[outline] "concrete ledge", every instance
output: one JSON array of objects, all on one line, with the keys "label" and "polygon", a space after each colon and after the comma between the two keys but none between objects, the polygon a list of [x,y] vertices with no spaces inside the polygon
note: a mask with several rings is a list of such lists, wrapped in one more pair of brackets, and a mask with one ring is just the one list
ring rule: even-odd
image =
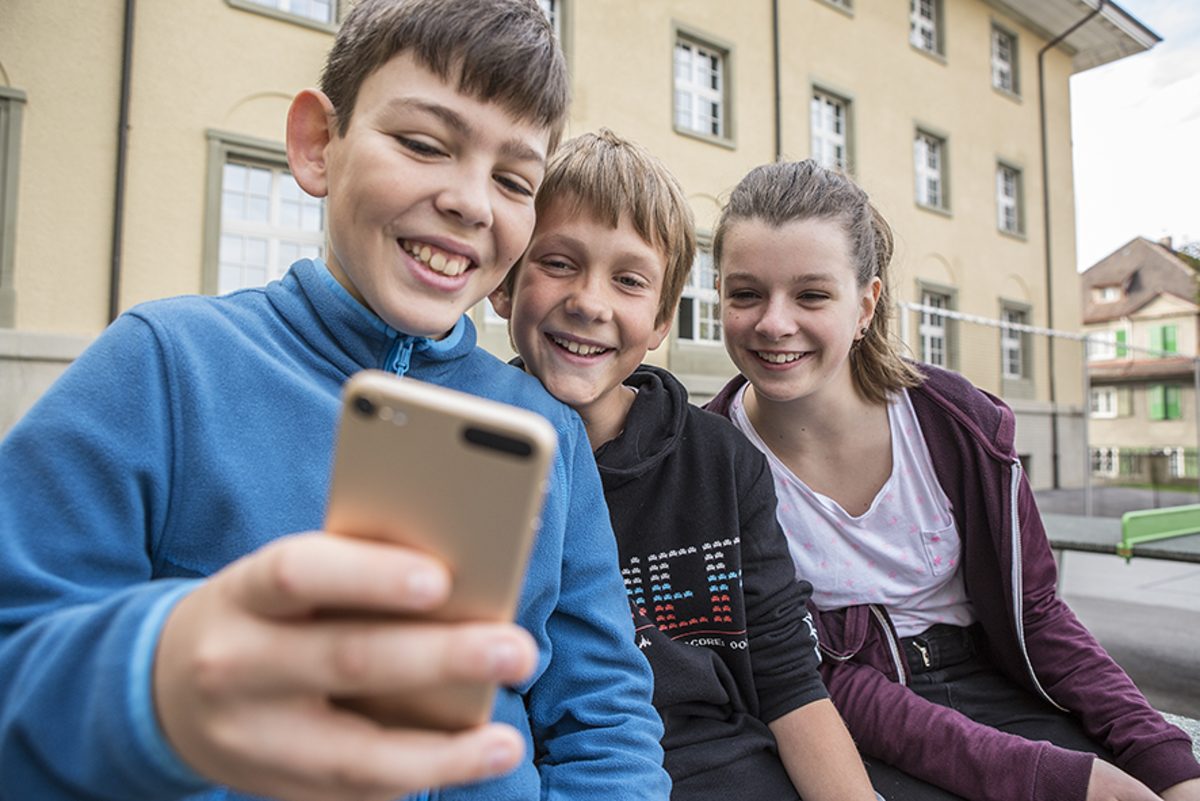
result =
[{"label": "concrete ledge", "polygon": [[69,363],[76,358],[94,341],[94,337],[79,335],[54,334],[0,329],[0,359],[29,361]]},{"label": "concrete ledge", "polygon": [[1177,726],[1182,729],[1191,737],[1193,746],[1193,751],[1199,761],[1200,759],[1200,720],[1193,719],[1167,713],[1162,713],[1164,718],[1170,723]]}]

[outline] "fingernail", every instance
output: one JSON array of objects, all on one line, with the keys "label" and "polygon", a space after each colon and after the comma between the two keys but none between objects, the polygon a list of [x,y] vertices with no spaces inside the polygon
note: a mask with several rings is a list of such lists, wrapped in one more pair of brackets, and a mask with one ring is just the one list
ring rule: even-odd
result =
[{"label": "fingernail", "polygon": [[514,644],[506,640],[501,640],[490,644],[488,655],[489,666],[493,675],[508,675],[518,667],[520,659],[520,654]]},{"label": "fingernail", "polygon": [[409,573],[407,583],[410,602],[418,606],[428,606],[441,599],[447,590],[446,579],[437,572],[425,570],[419,570]]},{"label": "fingernail", "polygon": [[485,762],[486,768],[489,772],[494,773],[506,770],[516,762],[519,757],[519,754],[514,753],[514,749],[507,745],[496,744],[486,751],[485,758]]}]

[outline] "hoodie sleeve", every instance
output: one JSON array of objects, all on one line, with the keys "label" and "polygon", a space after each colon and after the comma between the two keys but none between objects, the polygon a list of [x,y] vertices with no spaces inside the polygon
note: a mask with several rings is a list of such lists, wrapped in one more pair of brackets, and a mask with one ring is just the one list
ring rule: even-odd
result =
[{"label": "hoodie sleeve", "polygon": [[769,723],[802,706],[829,697],[817,669],[820,662],[815,627],[805,606],[813,589],[806,580],[797,580],[785,537],[776,517],[776,498],[769,466],[765,458],[746,441],[746,447],[738,449],[740,462],[736,471],[739,488],[739,516],[748,636],[761,718]]},{"label": "hoodie sleeve", "polygon": [[1034,672],[1047,693],[1055,702],[1078,716],[1088,736],[1115,754],[1117,765],[1158,793],[1182,781],[1200,777],[1200,765],[1195,758],[1188,734],[1168,723],[1149,704],[1133,682],[1110,657],[1057,594],[1056,567],[1031,488],[1022,473],[1018,489],[1018,515],[1021,522],[1023,619],[1025,643]]},{"label": "hoodie sleeve", "polygon": [[18,423],[0,446],[0,677],[0,797],[48,799],[139,799],[180,797],[207,786],[175,757],[159,730],[150,691],[151,668],[160,627],[176,601],[196,584],[186,580],[152,581],[150,542],[166,511],[166,485],[171,467],[171,414],[164,396],[167,381],[157,341],[147,325],[128,315],[117,320]]},{"label": "hoodie sleeve", "polygon": [[532,732],[538,745],[543,799],[668,799],[671,783],[662,765],[662,723],[652,703],[652,673],[634,641],[633,625],[599,476],[582,424],[572,415],[575,424],[569,432],[560,431],[560,457],[556,462],[555,480],[543,516],[542,539],[551,531],[561,538],[561,558],[553,567],[561,570],[558,604],[545,623],[545,633],[552,645],[552,657],[527,696]]}]

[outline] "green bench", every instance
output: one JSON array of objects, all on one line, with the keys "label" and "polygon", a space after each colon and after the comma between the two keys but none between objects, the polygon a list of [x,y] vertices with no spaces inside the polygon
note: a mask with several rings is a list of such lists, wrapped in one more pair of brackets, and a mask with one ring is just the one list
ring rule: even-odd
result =
[{"label": "green bench", "polygon": [[1122,536],[1117,548],[1117,554],[1129,560],[1134,556],[1134,547],[1152,542],[1200,533],[1200,504],[1126,512],[1121,519]]}]

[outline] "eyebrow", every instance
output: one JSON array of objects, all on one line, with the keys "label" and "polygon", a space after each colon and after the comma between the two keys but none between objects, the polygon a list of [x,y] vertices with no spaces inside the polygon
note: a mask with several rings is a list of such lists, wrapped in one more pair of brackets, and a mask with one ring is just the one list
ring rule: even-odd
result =
[{"label": "eyebrow", "polygon": [[[391,100],[387,105],[400,109],[413,109],[436,117],[460,136],[472,138],[475,134],[475,128],[460,112],[441,104],[417,98],[404,97]],[[514,137],[501,143],[501,153],[504,157],[520,161],[534,162],[544,165],[546,161],[546,155],[520,139]]]}]

